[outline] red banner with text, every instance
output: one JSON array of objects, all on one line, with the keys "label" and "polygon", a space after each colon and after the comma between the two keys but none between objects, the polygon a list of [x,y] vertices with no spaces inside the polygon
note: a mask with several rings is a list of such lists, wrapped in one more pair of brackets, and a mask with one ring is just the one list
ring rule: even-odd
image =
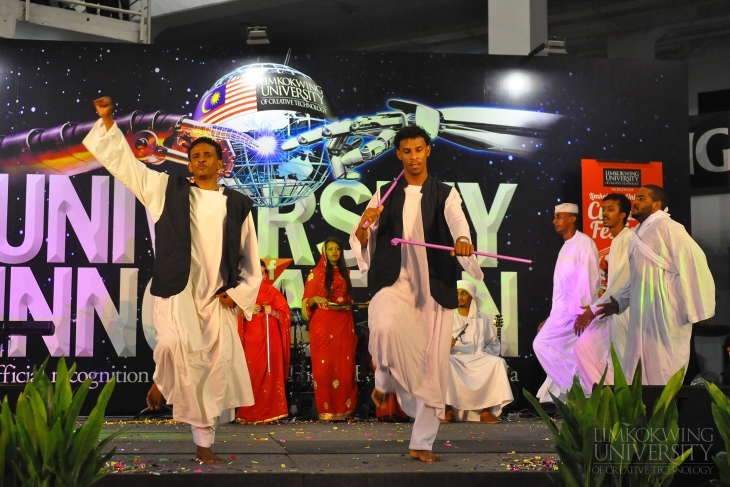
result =
[{"label": "red banner with text", "polygon": [[[609,253],[612,239],[609,229],[604,227],[602,223],[602,212],[603,198],[612,193],[624,194],[633,202],[635,196],[641,186],[648,184],[663,186],[662,162],[638,163],[602,161],[591,159],[582,159],[582,186],[583,232],[594,240],[599,255],[602,278],[602,290],[606,288],[607,266],[607,257]],[[639,223],[629,216],[628,224],[631,229]]]}]

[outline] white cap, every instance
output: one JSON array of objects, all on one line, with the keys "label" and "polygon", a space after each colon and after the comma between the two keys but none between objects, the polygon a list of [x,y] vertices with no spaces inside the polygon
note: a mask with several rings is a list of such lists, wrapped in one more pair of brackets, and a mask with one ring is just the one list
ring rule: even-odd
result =
[{"label": "white cap", "polygon": [[555,206],[555,213],[564,213],[579,214],[579,209],[577,204],[571,203],[564,203]]},{"label": "white cap", "polygon": [[464,280],[461,280],[457,281],[457,289],[459,289],[464,290],[468,292],[472,298],[476,298],[476,285],[473,283],[469,281]]}]

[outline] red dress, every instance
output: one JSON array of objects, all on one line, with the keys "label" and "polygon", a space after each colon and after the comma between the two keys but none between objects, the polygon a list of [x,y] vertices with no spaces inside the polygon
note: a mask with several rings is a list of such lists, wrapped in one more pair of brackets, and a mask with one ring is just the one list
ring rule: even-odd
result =
[{"label": "red dress", "polygon": [[[309,307],[310,323],[309,327],[313,382],[317,409],[320,420],[341,420],[352,416],[357,402],[357,390],[355,354],[357,343],[351,307],[340,310]],[[325,288],[324,254],[318,265],[307,277],[303,298],[303,306],[307,306],[306,301],[315,296],[326,297],[330,303],[342,304],[351,303],[351,298],[347,293],[347,284],[337,268],[333,268],[332,292],[328,298]]]},{"label": "red dress", "polygon": [[290,345],[290,312],[286,299],[276,288],[264,280],[259,290],[256,303],[262,307],[268,303],[278,314],[278,319],[269,314],[269,345],[271,357],[271,367],[268,373],[266,315],[262,312],[254,314],[250,321],[243,320],[243,316],[239,314],[239,331],[250,376],[255,402],[253,406],[237,408],[236,417],[254,423],[271,421],[289,416],[288,411],[285,385],[289,375]]}]

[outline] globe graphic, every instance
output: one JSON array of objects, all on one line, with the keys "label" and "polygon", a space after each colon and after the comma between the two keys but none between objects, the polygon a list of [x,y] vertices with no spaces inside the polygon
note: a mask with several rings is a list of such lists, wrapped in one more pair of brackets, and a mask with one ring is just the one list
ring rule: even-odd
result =
[{"label": "globe graphic", "polygon": [[[278,207],[290,205],[314,193],[330,175],[330,166],[322,139],[309,145],[302,144],[294,150],[286,152],[281,149],[282,143],[304,133],[316,130],[329,121],[309,112],[299,111],[293,106],[288,110],[275,109],[257,110],[255,97],[248,105],[242,105],[237,109],[219,108],[217,112],[223,114],[211,119],[216,128],[209,133],[223,143],[233,157],[233,167],[229,174],[221,178],[220,182],[231,189],[239,191],[251,197],[257,207]],[[286,65],[267,63],[257,63],[240,67],[218,80],[200,99],[195,119],[206,122],[206,118],[199,115],[212,100],[227,98],[225,102],[230,105],[243,96],[234,92],[232,88],[248,83],[252,90],[259,85],[259,81],[267,75],[285,75],[314,82],[311,77]]]}]

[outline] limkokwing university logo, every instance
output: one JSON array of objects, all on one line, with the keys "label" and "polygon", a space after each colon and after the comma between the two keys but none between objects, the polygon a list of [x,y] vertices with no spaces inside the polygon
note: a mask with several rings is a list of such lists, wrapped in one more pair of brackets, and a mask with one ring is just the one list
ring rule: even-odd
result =
[{"label": "limkokwing university logo", "polygon": [[604,186],[611,187],[641,187],[641,170],[613,169],[604,169],[603,176],[604,174]]}]

